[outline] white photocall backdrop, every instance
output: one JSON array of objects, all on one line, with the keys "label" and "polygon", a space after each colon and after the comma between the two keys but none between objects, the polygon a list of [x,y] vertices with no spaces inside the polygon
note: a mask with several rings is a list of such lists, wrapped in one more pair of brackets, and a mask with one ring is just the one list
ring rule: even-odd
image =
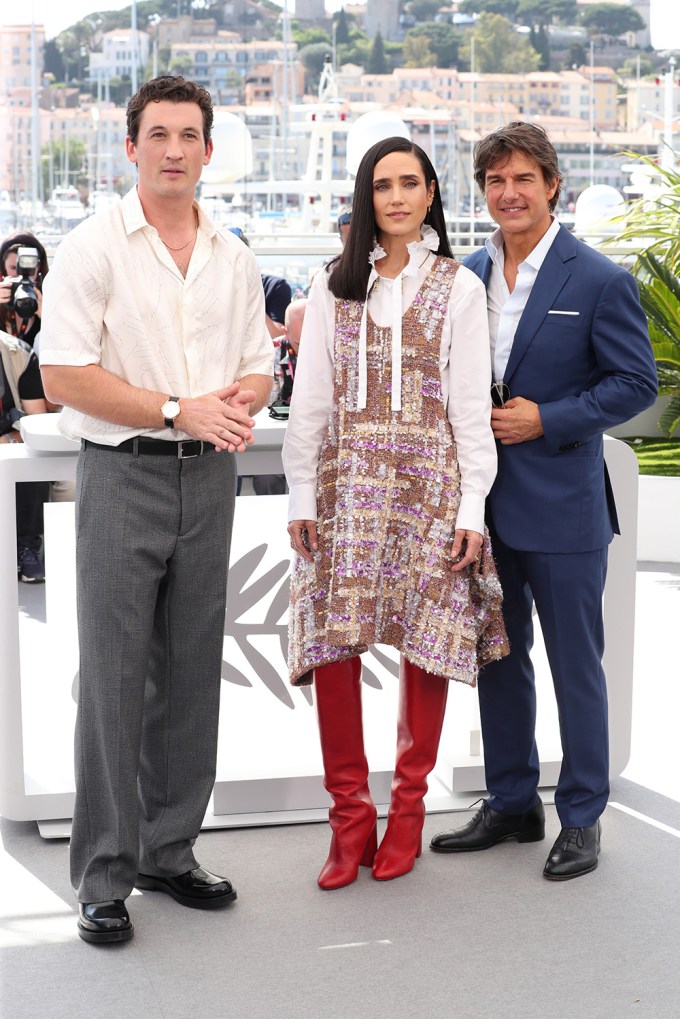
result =
[{"label": "white photocall backdrop", "polygon": [[[322,819],[329,801],[322,785],[321,759],[311,690],[290,688],[285,665],[290,548],[286,531],[286,497],[241,497],[237,498],[225,627],[217,782],[206,825],[264,824]],[[0,636],[5,668],[0,680],[0,813],[14,820],[39,820],[44,834],[66,835],[73,801],[73,732],[76,709],[78,657],[75,606],[75,548],[73,503],[49,503],[45,509],[46,584],[17,584],[15,572],[14,484],[20,480],[72,479],[76,456],[58,451],[41,435],[40,455],[18,446],[0,447],[0,510],[9,524],[0,535],[0,594],[5,611],[0,614]],[[605,449],[624,534],[612,542],[605,602],[606,662],[610,700],[611,775],[618,775],[626,767],[630,746],[637,512],[637,468],[634,453],[623,443],[607,437]],[[465,808],[484,788],[476,690],[452,683],[438,763],[430,782],[428,810]],[[396,740],[397,656],[390,648],[378,647],[365,656],[363,689],[366,743],[374,795],[385,811]],[[555,703],[538,625],[533,656],[538,685],[538,736],[543,786],[555,785],[561,757]],[[244,460],[243,473],[278,470],[270,435],[262,452]]]}]

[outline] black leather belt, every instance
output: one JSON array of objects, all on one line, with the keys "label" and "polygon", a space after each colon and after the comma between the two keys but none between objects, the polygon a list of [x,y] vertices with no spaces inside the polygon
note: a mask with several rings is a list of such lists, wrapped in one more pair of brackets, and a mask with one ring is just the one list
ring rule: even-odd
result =
[{"label": "black leather belt", "polygon": [[82,441],[82,448],[94,448],[105,451],[129,453],[135,456],[146,455],[164,455],[182,459],[195,457],[215,451],[215,445],[199,440],[170,441],[138,436],[124,441],[117,445],[104,444],[84,439]]}]

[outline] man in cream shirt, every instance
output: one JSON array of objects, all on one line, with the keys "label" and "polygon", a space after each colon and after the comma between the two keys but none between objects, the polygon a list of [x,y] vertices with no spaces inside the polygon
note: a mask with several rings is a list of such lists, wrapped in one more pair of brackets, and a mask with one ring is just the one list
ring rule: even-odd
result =
[{"label": "man in cream shirt", "polygon": [[203,88],[181,78],[163,76],[143,85],[128,103],[126,152],[138,170],[138,184],[117,207],[84,222],[62,241],[46,286],[40,362],[48,398],[64,406],[60,423],[65,433],[82,439],[77,476],[77,573],[80,681],[76,737],[76,796],[71,843],[71,878],[80,906],[79,935],[93,944],[128,940],[134,932],[125,901],[134,886],[164,892],[185,906],[207,909],[236,899],[231,881],[200,868],[192,852],[214,783],[227,570],[236,480],[235,455],[252,442],[253,415],[263,406],[271,388],[271,342],[266,331],[261,277],[252,252],[231,234],[218,232],[194,201],[195,187],[212,153],[210,96]]}]

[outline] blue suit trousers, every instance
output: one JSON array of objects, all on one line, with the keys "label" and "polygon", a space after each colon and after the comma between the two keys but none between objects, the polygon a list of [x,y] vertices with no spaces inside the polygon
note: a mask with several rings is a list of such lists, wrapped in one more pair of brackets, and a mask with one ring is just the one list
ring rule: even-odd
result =
[{"label": "blue suit trousers", "polygon": [[563,756],[555,802],[562,827],[592,826],[603,811],[609,795],[609,770],[607,692],[603,668],[604,634],[602,603],[607,564],[607,548],[577,553],[548,553],[519,551],[506,546],[491,529],[493,551],[504,593],[503,612],[511,649],[510,656],[484,667],[479,678],[479,696],[487,785],[492,809],[511,814],[523,813],[537,801],[539,759],[535,736],[536,702],[534,671],[530,656],[533,639],[532,604],[536,606],[552,674],[558,710]]}]

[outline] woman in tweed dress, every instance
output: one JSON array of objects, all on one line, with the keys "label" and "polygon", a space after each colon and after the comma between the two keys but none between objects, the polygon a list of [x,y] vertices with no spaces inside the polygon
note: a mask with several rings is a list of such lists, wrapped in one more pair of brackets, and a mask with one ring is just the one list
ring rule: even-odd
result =
[{"label": "woman in tweed dress", "polygon": [[[289,424],[283,454],[290,495],[288,531],[296,554],[291,585],[289,668],[294,685],[314,682],[326,784],[333,801],[329,814],[333,834],[329,856],[318,878],[321,888],[337,888],[356,880],[360,863],[372,867],[373,877],[385,881],[410,871],[420,852],[427,776],[435,765],[450,679],[474,685],[479,667],[508,652],[500,611],[501,594],[483,523],[484,502],[496,472],[496,451],[490,425],[490,358],[485,289],[477,278],[451,256],[436,173],[423,150],[401,137],[375,144],[364,156],[357,173],[350,233],[342,255],[315,277],[306,313]],[[386,833],[377,849],[376,812],[368,787],[368,766],[364,750],[360,691],[361,653],[374,643],[391,644],[401,652],[397,757]]]}]

